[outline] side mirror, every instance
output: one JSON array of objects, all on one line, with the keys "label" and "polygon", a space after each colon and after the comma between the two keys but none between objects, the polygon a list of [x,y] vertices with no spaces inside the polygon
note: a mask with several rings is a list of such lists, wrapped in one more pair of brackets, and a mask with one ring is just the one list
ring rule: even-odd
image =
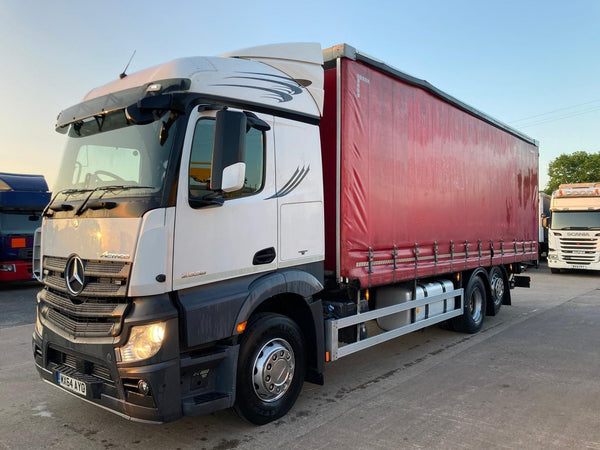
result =
[{"label": "side mirror", "polygon": [[245,174],[246,164],[243,162],[239,162],[225,168],[222,173],[221,190],[225,192],[234,192],[240,190],[244,186],[245,178]]},{"label": "side mirror", "polygon": [[[247,119],[245,113],[226,110],[219,110],[216,115],[215,133],[212,157],[212,169],[211,190],[216,191],[225,190],[224,187],[232,190],[233,185],[226,186],[223,182],[225,175],[225,170],[232,166],[244,161],[245,144]],[[233,179],[233,171],[238,171],[239,169],[231,169],[227,173],[229,178],[230,172]],[[245,174],[245,163],[244,168],[241,173]]]},{"label": "side mirror", "polygon": [[542,225],[544,228],[548,228],[550,225],[550,221],[548,217],[546,217],[542,219]]}]

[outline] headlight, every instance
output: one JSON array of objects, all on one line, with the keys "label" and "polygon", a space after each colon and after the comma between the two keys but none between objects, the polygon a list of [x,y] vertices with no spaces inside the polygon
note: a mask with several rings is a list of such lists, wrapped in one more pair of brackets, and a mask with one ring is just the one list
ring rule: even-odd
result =
[{"label": "headlight", "polygon": [[149,358],[155,355],[160,349],[165,336],[166,324],[163,322],[140,326],[132,326],[127,344],[119,349],[122,362],[133,362]]},{"label": "headlight", "polygon": [[0,264],[0,271],[5,272],[16,272],[16,268],[15,264],[3,263],[5,264]]}]

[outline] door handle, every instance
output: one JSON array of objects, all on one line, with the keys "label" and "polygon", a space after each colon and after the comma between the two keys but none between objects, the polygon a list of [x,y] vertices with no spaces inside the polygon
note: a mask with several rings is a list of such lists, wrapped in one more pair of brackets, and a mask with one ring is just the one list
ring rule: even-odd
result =
[{"label": "door handle", "polygon": [[273,246],[259,251],[255,253],[253,260],[253,265],[259,265],[268,264],[275,260],[276,256],[276,252]]}]

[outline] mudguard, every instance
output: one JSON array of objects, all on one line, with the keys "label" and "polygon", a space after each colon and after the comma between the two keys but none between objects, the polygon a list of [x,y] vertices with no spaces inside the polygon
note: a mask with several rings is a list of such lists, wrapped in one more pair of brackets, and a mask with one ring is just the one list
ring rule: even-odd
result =
[{"label": "mudguard", "polygon": [[[236,325],[247,320],[255,309],[263,302],[268,299],[277,295],[284,294],[295,294],[304,298],[308,307],[313,302],[312,296],[323,289],[323,286],[319,280],[311,274],[300,270],[287,270],[269,274],[262,277],[251,283],[249,287],[249,293],[244,302],[237,316]],[[231,334],[237,334],[235,328]]]}]

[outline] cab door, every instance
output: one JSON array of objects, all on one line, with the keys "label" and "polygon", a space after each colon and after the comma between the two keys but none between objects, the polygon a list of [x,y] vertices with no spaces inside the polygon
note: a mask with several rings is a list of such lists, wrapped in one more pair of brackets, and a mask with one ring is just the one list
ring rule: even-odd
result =
[{"label": "cab door", "polygon": [[246,170],[243,188],[238,191],[217,195],[210,190],[212,149],[215,131],[215,111],[199,111],[191,115],[187,128],[180,169],[175,217],[173,268],[173,286],[175,290],[277,269],[277,200],[275,196],[273,126],[273,116],[256,115],[272,128],[264,132],[252,127],[246,132],[245,156]]}]

